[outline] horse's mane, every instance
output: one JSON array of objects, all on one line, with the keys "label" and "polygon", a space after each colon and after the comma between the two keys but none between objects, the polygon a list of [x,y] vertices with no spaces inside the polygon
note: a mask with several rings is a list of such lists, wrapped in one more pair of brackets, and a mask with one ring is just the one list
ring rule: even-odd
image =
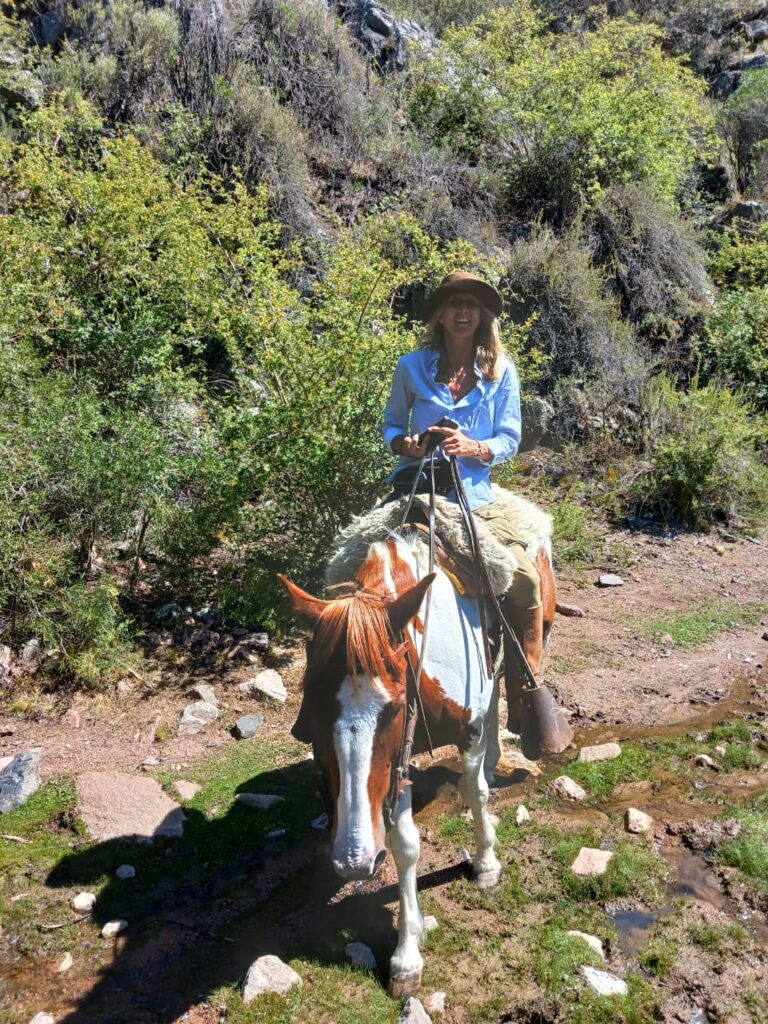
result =
[{"label": "horse's mane", "polygon": [[339,646],[342,636],[346,630],[346,664],[349,671],[382,680],[390,679],[399,659],[399,651],[393,647],[393,639],[387,610],[387,598],[381,593],[364,589],[356,589],[351,593],[332,599],[323,610],[316,626],[312,643],[313,663],[317,657],[324,665]]}]

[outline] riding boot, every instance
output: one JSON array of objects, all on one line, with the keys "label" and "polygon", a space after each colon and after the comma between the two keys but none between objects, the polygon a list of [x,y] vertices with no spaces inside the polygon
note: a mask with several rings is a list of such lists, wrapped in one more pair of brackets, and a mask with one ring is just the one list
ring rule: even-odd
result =
[{"label": "riding boot", "polygon": [[[519,641],[534,677],[538,675],[543,653],[543,607],[523,609],[515,605],[507,598],[503,598],[501,607],[504,615]],[[511,732],[520,734],[522,730],[520,695],[525,686],[520,661],[520,656],[511,638],[504,636],[504,673],[508,715],[507,727]]]}]

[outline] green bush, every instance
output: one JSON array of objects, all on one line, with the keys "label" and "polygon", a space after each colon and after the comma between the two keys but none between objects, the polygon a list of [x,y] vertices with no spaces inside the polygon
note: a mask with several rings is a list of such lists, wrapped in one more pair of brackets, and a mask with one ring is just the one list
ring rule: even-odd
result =
[{"label": "green bush", "polygon": [[697,345],[702,361],[702,369],[728,386],[739,389],[756,407],[764,412],[768,411],[768,285],[723,292],[719,297],[713,315],[709,318]]},{"label": "green bush", "polygon": [[642,401],[645,420],[645,454],[647,469],[629,490],[641,509],[701,527],[719,519],[736,525],[762,528],[768,508],[768,471],[762,455],[768,435],[768,420],[754,411],[742,396],[714,383],[702,387],[695,379],[687,392],[676,391],[669,377],[659,376],[645,388]]},{"label": "green bush", "polygon": [[768,69],[759,68],[744,72],[738,88],[723,105],[718,118],[720,131],[725,142],[729,165],[737,190],[746,195],[754,188],[758,194],[762,186],[768,184],[768,164],[765,159],[768,154]]}]

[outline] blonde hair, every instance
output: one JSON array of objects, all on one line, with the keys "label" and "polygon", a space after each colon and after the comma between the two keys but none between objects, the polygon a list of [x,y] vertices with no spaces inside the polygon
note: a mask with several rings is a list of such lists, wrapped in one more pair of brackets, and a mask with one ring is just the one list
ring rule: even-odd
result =
[{"label": "blonde hair", "polygon": [[[500,337],[497,319],[490,310],[480,303],[481,322],[475,334],[475,361],[484,379],[490,381],[498,380],[501,374],[500,365],[504,352]],[[419,347],[435,350],[444,355],[444,327],[438,320],[447,307],[447,300],[435,310],[428,322],[425,336]]]}]

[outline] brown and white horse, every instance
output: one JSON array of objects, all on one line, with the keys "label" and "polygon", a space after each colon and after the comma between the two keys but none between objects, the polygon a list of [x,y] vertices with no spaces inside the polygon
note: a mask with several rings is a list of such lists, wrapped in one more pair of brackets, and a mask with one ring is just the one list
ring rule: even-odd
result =
[{"label": "brown and white horse", "polygon": [[[385,806],[394,765],[398,763],[406,706],[406,652],[416,666],[423,634],[421,610],[427,590],[432,587],[430,619],[419,689],[433,745],[456,744],[465,769],[459,788],[473,815],[476,846],[472,875],[482,887],[497,883],[502,868],[494,852],[496,835],[486,808],[493,768],[498,758],[498,690],[486,667],[477,600],[459,594],[448,576],[440,571],[428,575],[426,545],[415,532],[373,543],[356,574],[355,589],[350,595],[323,602],[284,579],[296,615],[314,630],[308,648],[301,719],[310,729],[316,761],[323,774],[332,810],[332,859],[335,870],[345,879],[368,879],[378,871],[386,856]],[[420,836],[412,818],[410,786],[400,792],[388,836],[398,873],[400,897],[399,938],[390,966],[390,994],[402,997],[419,989],[423,962],[419,947],[423,924],[417,901],[416,874]],[[417,729],[415,752],[424,735]]]}]

